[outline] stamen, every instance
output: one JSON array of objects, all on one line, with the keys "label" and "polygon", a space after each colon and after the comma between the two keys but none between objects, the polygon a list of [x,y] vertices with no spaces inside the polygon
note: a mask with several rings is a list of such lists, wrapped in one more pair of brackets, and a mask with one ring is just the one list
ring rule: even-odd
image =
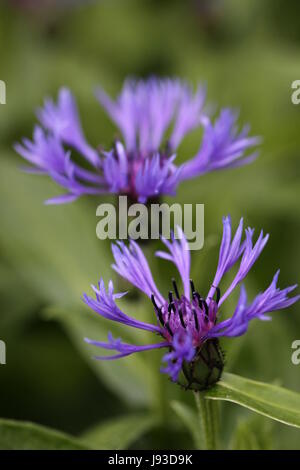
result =
[{"label": "stamen", "polygon": [[169,307],[168,305],[169,319],[172,312],[172,309],[175,314],[176,312],[176,308],[174,302],[173,295],[172,291],[169,291],[168,298],[169,296]]},{"label": "stamen", "polygon": [[151,300],[153,304],[158,317],[160,322],[164,328],[165,325],[163,317],[161,308],[158,307],[156,302],[155,299],[154,294],[151,294]]},{"label": "stamen", "polygon": [[178,289],[176,282],[174,278],[172,278],[172,282],[175,294],[178,300],[179,298],[180,300],[180,297]]},{"label": "stamen", "polygon": [[194,283],[192,279],[190,279],[190,282],[192,294],[193,300],[197,299],[198,300],[198,304],[200,308],[202,308],[202,304],[203,298],[201,296],[195,289]]},{"label": "stamen", "polygon": [[168,331],[173,338],[173,333],[170,327],[169,322],[166,322],[165,327]]},{"label": "stamen", "polygon": [[164,320],[163,317],[161,308],[157,310],[157,313],[159,320],[163,327],[165,326]]},{"label": "stamen", "polygon": [[195,326],[196,330],[199,331],[199,324],[197,314],[195,309],[193,309],[193,311]]},{"label": "stamen", "polygon": [[204,305],[205,314],[208,319],[208,304],[207,306],[206,300],[202,299],[201,298],[202,305]]},{"label": "stamen", "polygon": [[218,287],[216,287],[216,302],[217,306],[220,300],[221,295],[220,288]]},{"label": "stamen", "polygon": [[194,283],[192,279],[190,279],[190,283],[192,294],[192,295],[196,292],[195,289]]},{"label": "stamen", "polygon": [[198,301],[199,307],[202,308],[202,298],[198,292],[193,292],[193,297],[194,301],[196,298]]},{"label": "stamen", "polygon": [[200,297],[200,296],[197,292],[196,296],[198,300],[199,307],[200,307],[202,311],[204,306],[205,313],[205,317],[208,318],[208,314],[209,312],[207,303],[205,299],[202,298],[204,297]]},{"label": "stamen", "polygon": [[168,307],[169,319],[172,312],[172,309],[175,314],[176,312],[176,308],[174,304],[175,303],[170,303]]},{"label": "stamen", "polygon": [[159,308],[157,304],[153,293],[151,295],[151,300],[156,310],[159,310]]},{"label": "stamen", "polygon": [[183,315],[183,314],[180,307],[178,308],[178,312],[181,324],[183,327],[184,328],[186,328],[186,326],[184,322]]}]

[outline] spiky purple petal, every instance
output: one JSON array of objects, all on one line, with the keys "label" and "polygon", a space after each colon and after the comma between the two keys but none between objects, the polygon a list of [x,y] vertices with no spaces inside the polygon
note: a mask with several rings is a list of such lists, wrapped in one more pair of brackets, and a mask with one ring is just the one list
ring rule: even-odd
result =
[{"label": "spiky purple petal", "polygon": [[256,147],[260,142],[259,137],[247,137],[248,131],[248,127],[246,127],[239,133],[236,126],[237,114],[229,109],[223,109],[219,117],[214,124],[207,118],[205,121],[204,137],[200,148],[197,154],[190,160],[183,165],[183,169],[181,179],[190,179],[208,172],[225,168],[241,166],[241,165],[252,162],[258,153],[249,154],[248,152],[252,147]]},{"label": "spiky purple petal", "polygon": [[167,367],[161,368],[161,372],[165,373],[169,375],[172,381],[176,382],[184,361],[190,362],[193,358],[195,354],[195,348],[193,347],[192,338],[191,336],[187,334],[185,335],[175,334],[173,339],[172,346],[172,351],[163,356],[162,361],[167,363]]},{"label": "spiky purple petal", "polygon": [[132,318],[125,314],[116,304],[115,300],[126,294],[114,293],[114,289],[112,281],[109,282],[108,289],[105,288],[104,282],[101,278],[97,286],[91,285],[95,295],[95,299],[85,294],[82,296],[85,303],[97,313],[106,319],[118,322],[136,328],[153,332],[160,333],[161,329],[158,326],[139,321]]},{"label": "spiky purple petal", "polygon": [[[231,110],[223,110],[214,125],[204,110],[205,90],[199,85],[195,93],[187,83],[179,80],[149,78],[148,80],[129,80],[125,81],[122,91],[114,102],[102,89],[97,89],[97,98],[121,131],[125,143],[118,141],[110,151],[98,151],[89,144],[83,132],[75,100],[69,89],[61,88],[56,104],[52,99],[45,100],[44,107],[37,111],[38,117],[44,129],[38,131],[40,135],[32,143],[27,139],[15,146],[16,151],[36,167],[35,173],[44,172],[68,190],[68,194],[58,198],[51,198],[50,203],[68,202],[86,194],[100,194],[107,193],[126,194],[133,200],[143,202],[163,194],[174,195],[180,182],[221,168],[232,167],[247,163],[253,159],[253,155],[249,155],[248,150],[260,142],[257,138],[249,138],[247,127],[238,133],[235,123],[237,116]],[[192,159],[181,165],[175,165],[176,151],[182,140],[189,132],[204,126],[204,137],[199,151]],[[92,169],[87,169],[74,163],[71,151],[76,150]],[[57,170],[58,163],[61,167],[70,166],[75,169],[72,179],[66,170]]]},{"label": "spiky purple petal", "polygon": [[[279,270],[275,275],[268,288],[256,296],[252,303],[248,304],[246,291],[243,285],[233,316],[218,323],[219,307],[246,276],[261,253],[269,237],[261,232],[255,244],[253,240],[254,229],[245,229],[245,238],[242,242],[243,224],[242,218],[233,237],[230,217],[224,217],[223,222],[223,232],[217,269],[213,284],[205,300],[195,289],[191,280],[192,300],[189,293],[190,275],[190,254],[188,250],[188,243],[181,229],[177,229],[178,241],[173,235],[171,241],[162,239],[169,252],[159,251],[155,255],[173,262],[178,269],[185,292],[181,295],[175,281],[173,281],[174,291],[169,291],[168,301],[162,296],[154,281],[148,264],[141,250],[135,242],[131,241],[128,249],[122,241],[112,247],[115,260],[113,267],[119,274],[151,298],[156,316],[156,326],[141,322],[128,316],[118,308],[114,300],[123,295],[114,293],[111,281],[107,291],[102,280],[97,287],[93,287],[97,299],[84,295],[85,302],[94,310],[105,318],[134,327],[160,334],[165,340],[155,345],[133,346],[111,338],[108,343],[91,341],[91,343],[105,349],[118,351],[116,355],[99,357],[105,359],[117,359],[135,352],[163,347],[168,347],[169,351],[162,359],[168,365],[161,370],[170,376],[176,382],[184,361],[188,363],[194,358],[196,352],[200,353],[206,342],[223,336],[233,337],[242,335],[247,331],[249,323],[252,319],[269,320],[268,313],[288,307],[300,299],[300,296],[287,297],[296,287],[296,284],[281,290],[277,286]],[[214,295],[223,277],[239,260],[239,267],[232,282],[221,298],[218,293],[215,300]]]},{"label": "spiky purple petal", "polygon": [[108,350],[113,350],[119,353],[114,355],[108,356],[96,356],[93,358],[100,360],[112,360],[117,359],[128,356],[134,353],[139,352],[156,349],[167,347],[169,343],[165,342],[140,346],[136,345],[132,345],[122,342],[120,338],[116,339],[113,338],[111,333],[108,334],[108,343],[97,341],[95,341],[85,337],[85,340],[88,344],[102,348]]}]

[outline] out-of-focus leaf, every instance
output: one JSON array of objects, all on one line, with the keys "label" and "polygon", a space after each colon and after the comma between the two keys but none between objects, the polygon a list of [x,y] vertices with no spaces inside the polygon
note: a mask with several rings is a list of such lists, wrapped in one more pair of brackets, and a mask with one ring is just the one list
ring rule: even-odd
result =
[{"label": "out-of-focus leaf", "polygon": [[[39,300],[35,292],[31,290],[30,282],[24,282],[24,279],[20,278],[15,269],[13,269],[9,266],[5,266],[4,262],[2,262],[0,268],[0,293],[1,305],[0,326],[1,334],[3,335],[13,331],[20,330],[23,326],[25,321],[32,316],[39,305]],[[12,295],[12,293],[17,291],[19,295]]]},{"label": "out-of-focus leaf", "polygon": [[272,450],[272,430],[271,421],[263,418],[257,415],[255,415],[246,420],[240,420],[233,436],[232,443],[230,447],[234,450]]},{"label": "out-of-focus leaf", "polygon": [[110,251],[106,243],[97,239],[95,231],[97,221],[95,213],[97,203],[95,199],[95,211],[82,200],[70,205],[56,206],[46,206],[42,203],[47,197],[52,196],[62,191],[51,184],[48,178],[34,177],[22,173],[16,164],[3,158],[1,162],[0,185],[0,192],[1,200],[6,202],[0,205],[1,228],[0,233],[0,243],[5,254],[13,265],[17,267],[18,273],[26,279],[30,279],[34,287],[44,298],[52,303],[57,301],[65,303],[71,303],[80,302],[80,297],[82,293],[92,282],[96,282],[100,276],[107,279],[111,261]]},{"label": "out-of-focus leaf", "polygon": [[86,445],[78,439],[61,432],[29,422],[24,422],[4,419],[0,419],[0,449],[5,450],[85,450],[89,448]]},{"label": "out-of-focus leaf", "polygon": [[171,402],[171,407],[190,433],[195,443],[195,447],[199,449],[203,448],[203,437],[201,434],[201,428],[198,417],[197,412],[184,403],[175,400]]},{"label": "out-of-focus leaf", "polygon": [[132,414],[116,418],[94,427],[90,430],[86,432],[81,436],[83,440],[96,449],[115,449],[117,450],[126,449],[145,433],[155,426],[156,422],[155,415],[143,414]]},{"label": "out-of-focus leaf", "polygon": [[47,317],[59,320],[63,325],[76,346],[88,363],[105,383],[118,395],[124,400],[128,401],[132,405],[139,406],[148,404],[152,401],[153,387],[153,370],[151,366],[145,362],[143,354],[134,354],[128,358],[123,358],[117,361],[104,361],[94,360],[92,356],[103,354],[103,350],[87,345],[84,340],[85,337],[101,341],[107,341],[107,332],[111,331],[115,337],[123,336],[127,331],[123,327],[122,334],[119,325],[114,322],[107,322],[93,312],[81,307],[75,306],[70,308],[50,307],[45,312]]},{"label": "out-of-focus leaf", "polygon": [[[22,174],[16,166],[3,160],[0,178],[0,197],[7,202],[0,207],[1,228],[0,235],[0,242],[6,254],[21,276],[31,281],[33,287],[49,304],[70,305],[80,305],[76,308],[56,310],[56,318],[61,321],[83,355],[112,389],[124,399],[138,405],[149,403],[151,393],[153,389],[151,385],[151,366],[146,366],[140,354],[117,362],[103,362],[91,360],[92,350],[83,341],[84,337],[106,340],[109,329],[115,335],[127,335],[128,342],[133,342],[137,336],[142,345],[144,338],[142,331],[126,328],[121,329],[113,322],[105,322],[93,312],[83,311],[81,298],[83,291],[89,291],[90,283],[96,283],[101,276],[107,281],[112,275],[111,263],[112,259],[107,242],[97,239],[95,231],[97,220],[95,214],[83,201],[71,205],[48,207],[43,204],[45,197],[52,195],[55,188],[48,180],[40,177],[35,178]],[[131,303],[129,314],[136,315],[138,307],[136,303]]]},{"label": "out-of-focus leaf", "polygon": [[273,385],[248,379],[232,374],[224,373],[222,379],[211,389],[206,392],[206,398],[211,399],[230,401],[238,404],[253,411],[288,425],[296,427],[300,427],[300,395],[292,391]]}]

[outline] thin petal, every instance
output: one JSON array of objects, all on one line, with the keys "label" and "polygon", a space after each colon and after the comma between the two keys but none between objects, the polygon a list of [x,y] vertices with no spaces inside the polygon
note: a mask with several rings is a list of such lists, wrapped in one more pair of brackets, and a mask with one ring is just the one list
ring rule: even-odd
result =
[{"label": "thin petal", "polygon": [[169,260],[173,262],[177,268],[181,277],[184,289],[184,294],[187,299],[191,298],[190,297],[190,252],[189,248],[188,243],[182,230],[179,226],[176,227],[178,239],[177,241],[173,233],[170,241],[162,237],[163,242],[169,251],[169,253],[158,251],[156,252],[156,256]]},{"label": "thin petal", "polygon": [[153,293],[160,304],[164,303],[164,299],[157,287],[153,279],[149,265],[142,251],[136,243],[132,239],[129,244],[129,248],[122,242],[120,242],[116,245],[112,244],[112,248],[115,264],[111,267],[120,275],[143,292],[150,298]]}]

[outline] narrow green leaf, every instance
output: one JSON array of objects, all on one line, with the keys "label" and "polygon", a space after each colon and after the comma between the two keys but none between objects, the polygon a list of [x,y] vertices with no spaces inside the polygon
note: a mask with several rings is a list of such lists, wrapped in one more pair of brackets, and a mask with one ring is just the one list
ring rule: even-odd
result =
[{"label": "narrow green leaf", "polygon": [[201,433],[201,424],[199,421],[197,412],[184,403],[175,400],[171,402],[171,406],[174,411],[179,418],[190,433],[194,441],[195,447],[198,449],[203,449],[204,445],[203,439],[203,435]]},{"label": "narrow green leaf", "polygon": [[300,427],[300,395],[294,392],[275,385],[255,381],[232,374],[224,373],[222,379],[211,389],[207,391],[205,395],[207,399],[223,400],[236,403],[251,410],[285,424],[296,427]]},{"label": "narrow green leaf", "polygon": [[89,447],[78,439],[61,432],[29,422],[25,422],[12,420],[0,419],[0,449],[5,450],[87,450]]},{"label": "narrow green leaf", "polygon": [[247,419],[240,420],[234,433],[230,447],[231,449],[236,450],[272,450],[272,428],[271,421],[258,415],[251,415],[251,417]]},{"label": "narrow green leaf", "polygon": [[142,414],[133,414],[116,418],[101,424],[84,433],[83,437],[81,438],[95,449],[112,449],[116,450],[127,449],[132,444],[141,436],[155,426],[156,422],[156,418],[152,415],[140,413]]}]

